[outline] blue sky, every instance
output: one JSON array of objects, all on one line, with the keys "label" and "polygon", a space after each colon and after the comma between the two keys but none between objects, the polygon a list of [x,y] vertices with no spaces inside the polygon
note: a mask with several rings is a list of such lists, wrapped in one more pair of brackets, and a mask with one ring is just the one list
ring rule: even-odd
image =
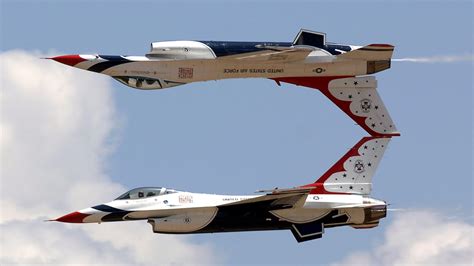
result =
[{"label": "blue sky", "polygon": [[[231,80],[196,83],[159,91],[139,91],[128,88],[103,76],[104,81],[113,85],[113,100],[120,119],[110,139],[115,148],[105,159],[107,176],[129,188],[140,186],[163,186],[190,191],[214,193],[247,194],[259,189],[300,185],[316,179],[366,133],[317,91],[287,84],[278,87],[273,81],[261,79]],[[59,1],[1,1],[1,48],[3,52],[15,49],[45,53],[71,54],[84,53],[144,55],[152,41],[189,39],[210,40],[291,41],[301,27],[327,33],[327,41],[349,44],[389,43],[396,46],[394,58],[473,55],[473,4],[469,1],[438,2],[422,1],[369,1],[356,3],[345,1],[212,2],[94,1],[65,2]],[[472,223],[473,203],[473,131],[473,61],[447,63],[423,63],[394,62],[391,69],[377,74],[379,92],[402,136],[392,141],[374,179],[373,196],[394,204],[394,208],[413,209],[435,209],[447,215],[457,215]],[[322,240],[297,245],[289,231],[198,235],[189,239],[195,243],[210,243],[226,256],[229,264],[250,263],[331,263],[356,250],[378,243],[392,219],[390,215],[374,230],[355,230],[351,228],[327,229]],[[92,98],[95,93],[93,84],[85,88]]]}]

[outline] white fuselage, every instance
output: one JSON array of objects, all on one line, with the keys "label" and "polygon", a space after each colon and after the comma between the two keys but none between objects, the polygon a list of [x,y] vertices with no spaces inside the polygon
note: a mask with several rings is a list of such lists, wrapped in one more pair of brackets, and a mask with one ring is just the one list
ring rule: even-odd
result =
[{"label": "white fuselage", "polygon": [[[259,197],[260,196],[238,195],[219,195],[198,193],[182,192],[137,199],[128,199],[114,200],[104,205],[127,212],[120,220],[127,220],[148,219],[158,217],[166,217],[203,210],[213,210],[217,207]],[[333,210],[338,209],[348,211],[365,208],[373,206],[385,205],[385,202],[360,195],[317,194],[316,194],[309,194],[300,205],[292,208],[272,211],[275,216],[293,222],[305,222],[316,219]],[[91,214],[82,222],[91,223],[107,222],[101,219],[110,213],[91,208],[78,211],[85,214]],[[363,222],[362,217],[358,217],[352,217],[360,223]],[[207,211],[202,215],[214,215],[212,211]]]},{"label": "white fuselage", "polygon": [[[160,80],[160,88],[155,84],[148,84],[144,82],[138,87],[135,81],[123,83],[129,86],[140,89],[154,89],[165,88],[193,82],[237,78],[271,78],[294,77],[354,76],[367,74],[367,62],[360,60],[341,60],[332,55],[320,54],[311,55],[311,53],[306,60],[288,63],[266,62],[255,62],[218,59],[199,59],[183,60],[155,59],[143,56],[122,57],[131,61],[105,69],[100,73],[114,77],[130,77],[154,80]],[[88,70],[89,67],[103,60],[99,58],[79,63],[76,67]],[[82,57],[91,57],[85,55]]]}]

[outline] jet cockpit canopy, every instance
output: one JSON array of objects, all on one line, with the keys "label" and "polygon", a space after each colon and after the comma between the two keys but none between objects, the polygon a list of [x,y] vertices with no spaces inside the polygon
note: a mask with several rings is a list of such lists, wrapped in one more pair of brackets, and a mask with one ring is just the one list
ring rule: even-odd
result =
[{"label": "jet cockpit canopy", "polygon": [[135,199],[139,199],[144,198],[158,196],[167,194],[176,193],[177,191],[173,189],[169,189],[162,187],[139,187],[141,188],[136,188],[129,191],[116,198],[116,200]]}]

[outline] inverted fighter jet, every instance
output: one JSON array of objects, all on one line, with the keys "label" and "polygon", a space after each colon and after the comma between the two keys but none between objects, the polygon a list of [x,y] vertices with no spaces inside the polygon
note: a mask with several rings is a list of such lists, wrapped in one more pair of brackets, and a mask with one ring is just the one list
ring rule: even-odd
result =
[{"label": "inverted fighter jet", "polygon": [[325,228],[348,226],[358,229],[376,227],[381,219],[386,217],[387,202],[368,197],[372,188],[372,178],[390,139],[389,137],[364,137],[324,174],[313,183],[288,189],[261,190],[259,195],[222,195],[193,193],[160,187],[144,187],[132,189],[110,202],[70,213],[54,220],[59,222],[74,223],[95,223],[138,220],[147,220],[155,233],[181,234],[270,230],[290,229],[298,242],[321,238]]},{"label": "inverted fighter jet", "polygon": [[375,77],[365,75],[379,72],[390,68],[394,46],[386,44],[372,44],[365,46],[354,46],[326,42],[326,34],[307,30],[300,30],[293,42],[240,42],[218,41],[173,41],[153,42],[149,53],[144,56],[92,55],[66,55],[50,58],[67,65],[107,75],[128,86],[136,89],[149,90],[168,88],[194,82],[235,78],[266,78],[275,80],[278,85],[284,82],[318,89],[372,136],[395,136],[399,134],[376,90],[377,84]]}]

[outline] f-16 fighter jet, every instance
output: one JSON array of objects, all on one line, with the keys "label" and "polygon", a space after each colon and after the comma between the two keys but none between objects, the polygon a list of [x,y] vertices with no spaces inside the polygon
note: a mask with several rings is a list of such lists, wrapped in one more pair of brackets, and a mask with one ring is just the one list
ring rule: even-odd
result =
[{"label": "f-16 fighter jet", "polygon": [[64,55],[51,58],[56,61],[82,69],[105,74],[132,88],[150,90],[167,88],[194,82],[235,78],[266,78],[275,80],[279,86],[282,81],[319,90],[370,134],[374,136],[394,136],[399,134],[377,92],[377,83],[375,77],[363,75],[372,74],[390,68],[393,46],[386,44],[372,44],[365,46],[344,45],[326,42],[326,34],[307,30],[300,30],[293,42],[240,42],[218,41],[175,41],[153,42],[149,53],[144,56],[92,55]]},{"label": "f-16 fighter jet", "polygon": [[97,223],[118,221],[147,220],[152,227],[153,232],[174,234],[228,232],[290,229],[298,242],[321,238],[325,228],[329,228],[347,225],[357,229],[377,227],[380,219],[386,217],[387,202],[368,197],[372,188],[372,178],[390,139],[389,137],[364,137],[325,173],[313,183],[288,189],[261,190],[259,195],[222,195],[193,193],[160,187],[144,187],[132,189],[110,202],[70,213],[54,220],[55,221],[71,223]]}]

